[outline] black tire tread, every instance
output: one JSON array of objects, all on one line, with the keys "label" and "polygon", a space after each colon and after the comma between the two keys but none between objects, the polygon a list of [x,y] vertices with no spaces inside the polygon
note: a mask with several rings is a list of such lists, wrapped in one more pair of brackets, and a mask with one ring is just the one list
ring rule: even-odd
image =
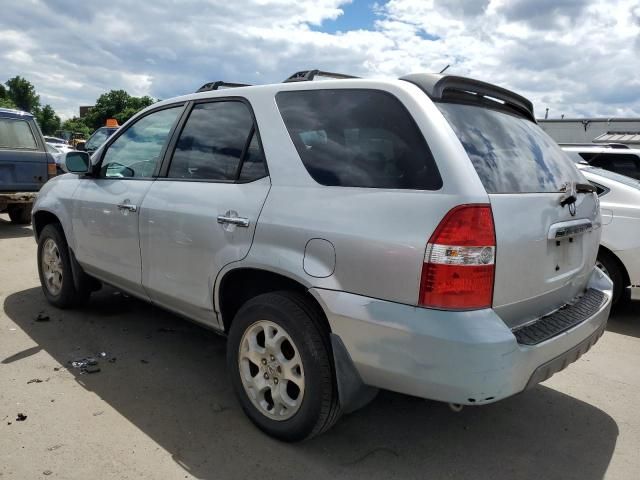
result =
[{"label": "black tire tread", "polygon": [[[312,429],[302,438],[295,436],[279,435],[280,440],[293,441],[307,440],[328,430],[338,419],[340,415],[340,408],[338,394],[335,379],[333,362],[329,336],[320,312],[300,293],[291,291],[277,291],[259,295],[246,302],[237,313],[236,318],[242,316],[244,312],[256,305],[268,306],[281,311],[287,311],[289,314],[306,334],[306,341],[312,344],[307,346],[314,356],[319,365],[322,377],[314,381],[320,382],[322,395],[320,402],[319,413]],[[236,323],[235,319],[231,326],[232,332]]]}]

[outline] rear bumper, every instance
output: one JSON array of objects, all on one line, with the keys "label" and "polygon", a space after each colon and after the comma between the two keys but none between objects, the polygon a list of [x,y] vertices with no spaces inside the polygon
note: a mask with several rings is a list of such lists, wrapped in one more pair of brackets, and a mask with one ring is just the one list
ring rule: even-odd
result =
[{"label": "rear bumper", "polygon": [[37,197],[38,193],[36,192],[13,192],[9,193],[0,193],[0,204],[19,203],[33,203]]},{"label": "rear bumper", "polygon": [[612,283],[596,268],[588,286],[605,293],[602,304],[593,314],[577,325],[547,340],[532,346],[519,344],[512,332],[492,309],[467,312],[448,312],[418,308],[341,292],[316,289],[310,290],[324,308],[333,332],[342,340],[363,382],[367,385],[440,401],[470,405],[490,403],[518,393],[544,380],[574,361],[594,344],[604,331],[611,307]]}]

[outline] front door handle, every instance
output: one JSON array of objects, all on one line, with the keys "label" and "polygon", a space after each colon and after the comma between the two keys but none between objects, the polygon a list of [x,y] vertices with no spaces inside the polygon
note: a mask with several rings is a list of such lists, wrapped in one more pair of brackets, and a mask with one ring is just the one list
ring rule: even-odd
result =
[{"label": "front door handle", "polygon": [[125,210],[131,212],[137,212],[137,206],[129,203],[125,203],[128,201],[126,201],[122,203],[117,205],[118,210]]},{"label": "front door handle", "polygon": [[219,215],[217,218],[217,223],[222,224],[226,224],[233,225],[241,227],[249,227],[249,219],[242,217],[232,216],[228,215]]}]

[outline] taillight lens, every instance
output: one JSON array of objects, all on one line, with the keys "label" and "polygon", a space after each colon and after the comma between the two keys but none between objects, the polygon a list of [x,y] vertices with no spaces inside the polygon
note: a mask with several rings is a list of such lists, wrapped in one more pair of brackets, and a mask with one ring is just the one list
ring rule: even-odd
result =
[{"label": "taillight lens", "polygon": [[54,159],[50,156],[49,156],[47,165],[47,169],[48,177],[49,179],[56,176],[57,174],[57,166]]},{"label": "taillight lens", "polygon": [[496,238],[491,205],[479,204],[460,205],[449,211],[437,228],[428,242],[422,271],[419,298],[419,305],[426,307],[454,310],[467,310],[487,308],[492,305],[495,269]]}]

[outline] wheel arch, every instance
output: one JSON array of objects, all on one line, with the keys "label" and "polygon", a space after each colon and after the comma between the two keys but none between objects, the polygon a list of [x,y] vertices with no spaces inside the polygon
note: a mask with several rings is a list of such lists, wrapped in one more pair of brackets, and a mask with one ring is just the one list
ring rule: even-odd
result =
[{"label": "wheel arch", "polygon": [[309,287],[300,280],[265,268],[256,267],[239,266],[223,273],[216,283],[217,287],[214,293],[215,308],[220,317],[221,325],[227,334],[236,313],[246,301],[260,294],[283,290],[294,291],[301,293],[313,308],[317,309],[327,334],[331,333],[331,329],[323,308],[316,298],[309,291]]},{"label": "wheel arch", "polygon": [[66,237],[66,232],[64,232],[64,227],[61,221],[58,216],[51,212],[47,210],[37,210],[33,215],[33,222],[34,234],[37,242],[42,231],[45,227],[47,225],[55,223],[60,224]]},{"label": "wheel arch", "polygon": [[624,264],[620,259],[615,253],[615,252],[610,249],[604,245],[601,244],[599,247],[598,256],[600,256],[600,253],[603,252],[607,255],[611,257],[618,265],[623,276],[625,284],[624,287],[628,287],[631,283],[630,276]]}]

